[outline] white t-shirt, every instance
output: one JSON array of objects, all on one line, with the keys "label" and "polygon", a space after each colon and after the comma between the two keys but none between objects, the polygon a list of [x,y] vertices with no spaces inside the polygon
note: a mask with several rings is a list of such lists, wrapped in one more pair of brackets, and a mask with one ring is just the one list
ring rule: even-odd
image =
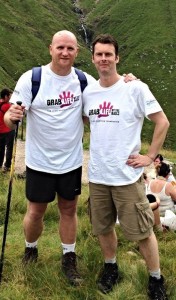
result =
[{"label": "white t-shirt", "polygon": [[130,154],[139,154],[141,147],[141,133],[144,117],[148,115],[162,110],[155,98],[150,91],[147,85],[140,81],[133,81],[128,83],[124,83],[123,76],[119,81],[112,86],[105,88],[100,86],[99,82],[92,84],[86,88],[83,94],[83,100],[84,114],[89,117],[91,133],[90,142],[90,159],[88,171],[89,175],[89,181],[95,183],[117,186],[130,184],[136,182],[143,172],[143,168],[138,168],[136,169],[127,165],[126,162]]},{"label": "white t-shirt", "polygon": [[[27,166],[35,170],[56,174],[60,174],[68,172],[82,166],[82,141],[83,133],[82,110],[82,98],[80,86],[80,83],[73,67],[70,74],[66,76],[60,76],[52,72],[48,64],[47,66],[42,66],[42,72],[40,88],[36,97],[31,104],[32,95],[31,90],[31,81],[32,71],[30,70],[23,74],[18,81],[10,101],[14,103],[20,100],[25,107],[27,112],[26,145],[26,153],[25,160]],[[96,81],[93,77],[85,73],[89,84]]]}]

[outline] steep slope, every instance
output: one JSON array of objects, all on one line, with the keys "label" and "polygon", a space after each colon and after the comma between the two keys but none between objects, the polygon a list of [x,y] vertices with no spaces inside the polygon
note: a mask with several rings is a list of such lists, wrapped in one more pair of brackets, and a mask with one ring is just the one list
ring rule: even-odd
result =
[{"label": "steep slope", "polygon": [[[176,66],[176,4],[175,0],[108,0],[41,0],[37,1],[33,0],[8,0],[4,1],[0,0],[0,38],[1,42],[0,47],[0,89],[6,86],[13,88],[16,81],[23,72],[33,66],[44,64],[50,60],[48,49],[52,36],[57,30],[66,29],[73,31],[77,35],[80,45],[80,53],[75,65],[97,77],[95,69],[91,63],[90,56],[90,51],[84,41],[84,32],[80,24],[80,20],[79,9],[75,10],[75,5],[83,10],[85,18],[83,19],[85,26],[88,30],[90,38],[99,33],[103,33],[107,32],[116,36],[119,42],[120,48],[120,63],[118,66],[120,73],[132,72],[148,84],[166,112],[171,124],[165,146],[172,149],[176,149],[175,135],[176,127],[175,117],[176,113],[176,97],[175,88]],[[149,141],[151,137],[152,127],[149,121],[144,123],[143,139]]]},{"label": "steep slope", "polygon": [[80,55],[77,61],[78,66],[84,65],[84,69],[87,69],[88,64],[84,57],[90,55],[88,50],[84,47],[84,42],[82,38],[78,16],[74,11],[73,5],[72,1],[40,0],[41,1],[29,0],[25,1],[21,0],[7,0],[5,1],[0,1],[0,38],[1,42],[0,47],[0,88],[7,86],[14,87],[15,82],[21,74],[23,72],[33,66],[47,63],[50,59],[48,49],[53,34],[58,31],[64,29],[70,30],[77,34],[81,47]]},{"label": "steep slope", "polygon": [[[79,0],[78,3],[84,11],[86,27],[93,32],[93,36],[99,33],[109,33],[114,35],[118,40],[120,47],[120,63],[118,66],[120,73],[126,72],[131,72],[137,76],[148,84],[158,100],[161,104],[171,123],[167,140],[165,146],[176,149],[175,131],[176,99],[175,87],[176,69],[176,4],[175,0],[122,0],[115,1],[111,0],[101,1]],[[152,127],[149,122],[145,122],[143,136],[147,141],[150,139]]]}]

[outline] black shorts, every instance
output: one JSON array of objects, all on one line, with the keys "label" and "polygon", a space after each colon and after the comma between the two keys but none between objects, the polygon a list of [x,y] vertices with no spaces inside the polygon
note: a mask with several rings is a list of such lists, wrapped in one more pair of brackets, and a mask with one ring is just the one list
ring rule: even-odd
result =
[{"label": "black shorts", "polygon": [[55,199],[56,193],[61,197],[67,200],[74,200],[76,195],[81,194],[81,183],[82,167],[64,174],[52,174],[38,171],[31,169],[27,167],[26,170],[26,196],[29,201],[33,202],[42,203],[46,203],[51,202]]}]

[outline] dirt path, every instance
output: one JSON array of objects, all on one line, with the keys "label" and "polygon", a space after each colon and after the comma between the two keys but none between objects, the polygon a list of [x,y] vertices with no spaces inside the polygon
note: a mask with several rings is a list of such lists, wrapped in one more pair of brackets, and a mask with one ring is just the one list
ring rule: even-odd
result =
[{"label": "dirt path", "polygon": [[[17,144],[16,156],[15,161],[15,173],[18,174],[22,174],[25,170],[25,142],[18,139]],[[89,151],[84,151],[83,166],[82,182],[85,184],[89,183],[88,182],[87,171],[89,156]],[[147,172],[147,173],[152,169],[152,165],[148,166],[150,167],[145,168],[145,172]]]},{"label": "dirt path", "polygon": [[[18,174],[22,174],[25,170],[25,142],[18,139],[17,144],[16,154],[15,163],[15,173]],[[84,184],[88,183],[87,172],[87,168],[89,156],[89,152],[88,151],[84,151],[83,169],[82,180],[82,181]]]}]

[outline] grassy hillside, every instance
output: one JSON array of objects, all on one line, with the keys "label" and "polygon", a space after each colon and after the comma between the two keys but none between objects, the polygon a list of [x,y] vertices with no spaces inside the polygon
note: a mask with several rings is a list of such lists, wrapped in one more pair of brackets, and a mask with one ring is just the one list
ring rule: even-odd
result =
[{"label": "grassy hillside", "polygon": [[[90,222],[87,213],[87,207],[86,200],[88,196],[88,185],[82,185],[82,193],[78,205],[78,217],[79,223],[77,236],[76,251],[78,255],[78,267],[84,279],[82,286],[78,287],[74,287],[69,285],[61,269],[61,260],[62,250],[58,233],[58,222],[57,203],[56,201],[49,204],[44,220],[45,225],[43,233],[39,240],[38,246],[39,252],[39,258],[37,263],[29,266],[23,267],[21,261],[24,251],[24,238],[22,222],[26,209],[26,201],[24,198],[25,189],[24,180],[20,179],[14,178],[13,185],[13,189],[9,222],[4,261],[3,275],[0,287],[0,300],[108,300],[112,299],[125,300],[148,300],[147,293],[148,273],[146,269],[145,264],[138,250],[137,244],[132,242],[127,241],[122,233],[120,226],[116,226],[116,231],[118,235],[119,243],[117,254],[117,258],[122,279],[118,285],[109,295],[103,295],[97,289],[96,281],[103,264],[103,259],[98,241],[92,233]],[[169,300],[176,300],[175,272],[176,262],[175,258],[176,246],[175,240],[176,236],[176,232],[167,231],[162,233],[157,233],[157,239],[159,244],[159,248],[162,274],[165,276]],[[0,173],[0,244],[1,246],[4,227],[4,217],[6,209],[6,204],[8,185],[9,180],[8,175]]]},{"label": "grassy hillside", "polygon": [[53,34],[58,31],[64,29],[70,30],[77,34],[81,47],[80,55],[77,61],[77,65],[84,65],[84,69],[87,69],[88,64],[85,58],[89,55],[89,51],[83,46],[84,42],[81,36],[81,32],[77,14],[73,10],[73,6],[72,1],[66,0],[62,1],[50,0],[39,0],[41,1],[29,0],[24,1],[16,0],[8,0],[4,1],[0,0],[0,38],[1,42],[0,47],[0,88],[7,86],[14,87],[16,81],[22,73],[33,66],[37,65],[46,64],[50,59],[48,49]]},{"label": "grassy hillside", "polygon": [[[81,46],[81,50],[76,63],[79,67],[96,76],[96,72],[90,61],[90,52],[83,39],[83,31],[80,25],[80,15],[75,12],[75,5],[79,7],[83,10],[85,16],[84,23],[91,37],[99,33],[109,32],[117,37],[120,47],[120,63],[118,67],[120,73],[124,73],[132,72],[148,84],[158,100],[161,104],[169,119],[171,124],[164,147],[168,149],[176,149],[175,136],[176,124],[175,126],[176,104],[175,82],[176,72],[176,4],[175,0],[120,0],[116,1],[112,0],[81,0],[77,1],[67,0],[63,1],[59,0],[28,0],[24,1],[20,0],[8,0],[4,1],[0,0],[0,37],[1,41],[0,48],[0,89],[6,86],[13,88],[16,81],[23,72],[33,66],[47,63],[50,59],[48,49],[53,34],[57,31],[63,29],[67,29],[73,31],[77,36]],[[152,132],[152,125],[147,120],[144,125],[143,136],[143,140],[150,141]]]}]

